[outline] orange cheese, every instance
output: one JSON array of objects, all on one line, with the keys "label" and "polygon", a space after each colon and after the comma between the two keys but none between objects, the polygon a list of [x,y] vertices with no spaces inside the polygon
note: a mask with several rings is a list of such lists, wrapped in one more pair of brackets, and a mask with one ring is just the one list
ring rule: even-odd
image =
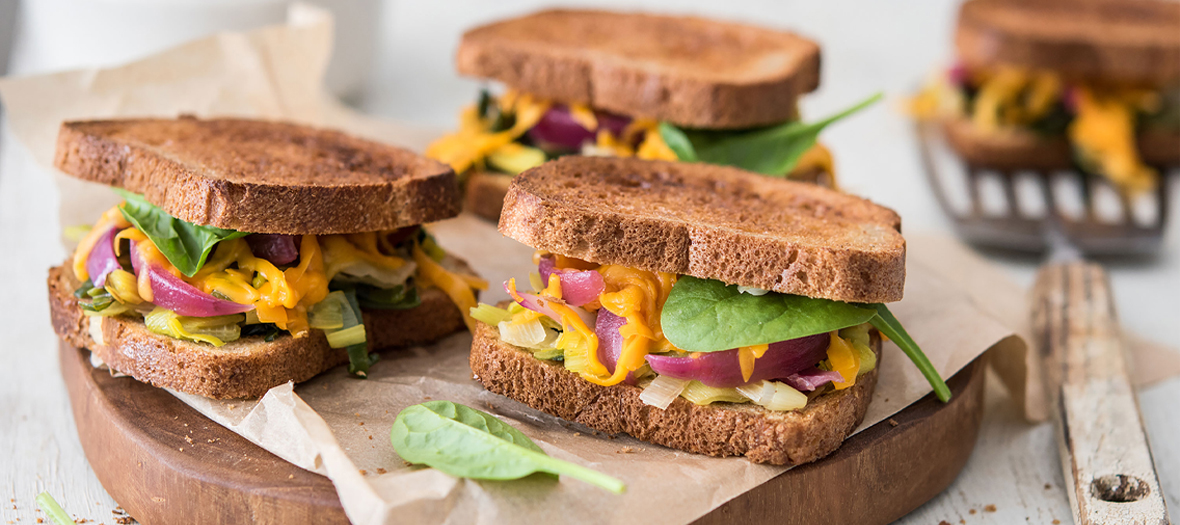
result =
[{"label": "orange cheese", "polygon": [[762,357],[769,348],[769,344],[763,344],[759,345],[749,346],[738,348],[738,354],[739,364],[743,377],[743,381],[749,382],[751,376],[754,369],[755,360]]},{"label": "orange cheese", "polygon": [[515,122],[510,129],[497,132],[490,131],[493,123],[490,119],[479,117],[477,108],[473,105],[463,110],[459,131],[443,136],[428,146],[426,156],[448,164],[459,174],[473,168],[483,168],[487,157],[499,149],[509,145],[538,123],[550,106],[550,102],[537,99],[529,95],[509,91],[499,99],[498,104],[502,111],[515,113]]},{"label": "orange cheese", "polygon": [[1084,88],[1078,88],[1078,114],[1067,130],[1070,140],[1080,151],[1084,159],[1090,161],[1097,172],[1111,180],[1117,187],[1132,195],[1153,189],[1157,181],[1157,172],[1144,164],[1140,157],[1137,147],[1135,127],[1135,109],[1132,103],[1135,93],[1100,93]]},{"label": "orange cheese", "polygon": [[836,390],[842,390],[854,385],[860,368],[860,361],[859,354],[852,345],[840,337],[837,331],[831,331],[830,336],[830,342],[827,354],[827,358],[832,370],[841,374],[845,381],[832,381]]},{"label": "orange cheese", "polygon": [[472,287],[467,280],[447,270],[432,259],[415,244],[412,250],[413,257],[418,266],[419,283],[424,286],[436,286],[446,294],[463,314],[464,320],[468,328],[474,333],[476,321],[470,316],[470,310],[476,306],[476,301]]},{"label": "orange cheese", "polygon": [[617,384],[624,380],[628,373],[636,371],[646,363],[645,356],[653,350],[653,345],[661,350],[674,349],[661,332],[659,319],[661,310],[676,279],[674,274],[662,272],[655,273],[616,265],[605,265],[598,268],[606,284],[606,289],[599,297],[602,307],[628,321],[619,329],[623,339],[622,349],[614,373],[605,377],[605,367],[598,363],[596,352],[592,357],[594,363],[602,367],[603,373],[596,374],[584,373],[582,377],[593,383],[605,386]]}]

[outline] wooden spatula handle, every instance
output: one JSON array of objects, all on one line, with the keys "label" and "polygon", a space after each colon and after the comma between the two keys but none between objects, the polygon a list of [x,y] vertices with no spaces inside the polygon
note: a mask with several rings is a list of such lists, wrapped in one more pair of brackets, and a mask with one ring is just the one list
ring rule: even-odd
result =
[{"label": "wooden spatula handle", "polygon": [[1044,354],[1046,379],[1051,393],[1063,468],[1076,523],[1090,524],[1130,523],[1155,525],[1168,523],[1167,512],[1134,392],[1129,379],[1122,340],[1108,280],[1101,267],[1093,263],[1046,264],[1039,273],[1033,293],[1033,327]]}]

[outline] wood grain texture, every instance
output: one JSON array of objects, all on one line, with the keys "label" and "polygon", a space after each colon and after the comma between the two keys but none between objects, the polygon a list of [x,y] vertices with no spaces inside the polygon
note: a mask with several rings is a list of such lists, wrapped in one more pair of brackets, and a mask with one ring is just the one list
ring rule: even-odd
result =
[{"label": "wood grain texture", "polygon": [[1064,476],[1076,523],[1090,525],[1112,523],[1169,524],[1165,501],[1154,466],[1137,401],[1128,376],[1121,331],[1116,317],[1109,282],[1100,265],[1077,262],[1047,265],[1040,271],[1034,289],[1033,326],[1046,361],[1045,372],[1051,394]]},{"label": "wood grain texture", "polygon": [[167,392],[129,378],[113,378],[109,372],[91,367],[87,353],[61,342],[59,349],[61,364],[82,446],[98,479],[115,500],[141,524],[176,523],[182,516],[185,522],[210,524],[251,522],[260,523],[348,523],[329,479],[294,466],[204,417]]},{"label": "wood grain texture", "polygon": [[[173,522],[179,514],[201,523],[239,523],[246,516],[259,523],[348,523],[330,480],[291,465],[195,412],[167,392],[90,366],[87,352],[62,343],[59,349],[63,377],[68,387],[80,440],[99,481],[127,512],[144,524]],[[697,522],[701,524],[740,522],[812,523],[818,516],[865,524],[892,522],[931,499],[955,479],[974,447],[982,416],[985,367],[982,358],[969,365],[948,381],[956,397],[945,406],[930,395],[890,419],[861,433],[849,439],[837,452],[825,460],[792,470],[726,504]],[[926,458],[917,464],[913,457]]]}]

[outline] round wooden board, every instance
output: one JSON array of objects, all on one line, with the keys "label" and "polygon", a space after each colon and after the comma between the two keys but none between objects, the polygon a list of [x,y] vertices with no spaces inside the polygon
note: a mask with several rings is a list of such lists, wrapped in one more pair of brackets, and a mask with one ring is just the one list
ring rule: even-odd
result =
[{"label": "round wooden board", "polygon": [[[87,352],[62,343],[60,350],[61,368],[68,390],[81,444],[98,479],[125,511],[142,523],[242,523],[247,516],[257,523],[348,523],[330,480],[296,467],[208,419],[164,391],[128,378],[116,378],[89,365]],[[889,419],[847,440],[837,452],[821,461],[791,470],[730,501],[696,523],[835,523],[882,524],[894,521],[934,497],[955,479],[973,450],[981,421],[986,368],[981,357],[947,381],[955,395],[949,404],[941,404],[931,394]]]}]

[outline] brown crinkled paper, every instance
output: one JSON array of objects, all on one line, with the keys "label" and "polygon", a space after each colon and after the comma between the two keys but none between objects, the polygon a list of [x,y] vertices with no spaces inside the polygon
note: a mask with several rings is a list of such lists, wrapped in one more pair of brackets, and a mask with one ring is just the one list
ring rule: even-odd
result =
[{"label": "brown crinkled paper", "polygon": [[[222,402],[176,394],[199,411],[286,460],[331,478],[350,519],[359,524],[406,522],[689,522],[782,472],[782,468],[684,453],[619,436],[614,440],[489,393],[473,380],[466,360],[471,338],[465,332],[428,347],[385,353],[368,380],[351,379],[341,366],[297,387],[282,385],[255,402]],[[290,120],[347,130],[352,133],[421,150],[433,134],[370,119],[346,109],[327,96],[320,83],[330,51],[331,19],[326,12],[296,5],[287,25],[207,38],[118,68],[71,72],[0,81],[11,127],[41,165],[50,166],[59,122],[70,119],[176,115],[237,116]],[[910,237],[906,299],[891,306],[945,378],[991,348],[1004,366],[997,367],[1033,419],[1044,418],[1045,408],[1033,357],[1019,335],[1025,325],[1025,292],[955,241],[940,237]],[[620,497],[573,480],[534,476],[512,482],[484,482],[456,479],[435,470],[407,466],[394,453],[387,437],[394,417],[404,407],[431,399],[447,399],[494,413],[534,439],[548,454],[622,478],[629,491]],[[492,284],[531,272],[531,249],[499,235],[492,225],[466,215],[432,226],[444,247],[472,262]],[[862,428],[881,421],[930,392],[929,385],[896,347],[887,343],[878,387]],[[88,224],[118,199],[105,188],[58,175],[62,225]],[[1156,349],[1135,355],[1137,364],[1151,358],[1153,375],[1138,378],[1160,379],[1177,371],[1176,353]],[[506,298],[496,286],[482,298],[492,303]]]}]

